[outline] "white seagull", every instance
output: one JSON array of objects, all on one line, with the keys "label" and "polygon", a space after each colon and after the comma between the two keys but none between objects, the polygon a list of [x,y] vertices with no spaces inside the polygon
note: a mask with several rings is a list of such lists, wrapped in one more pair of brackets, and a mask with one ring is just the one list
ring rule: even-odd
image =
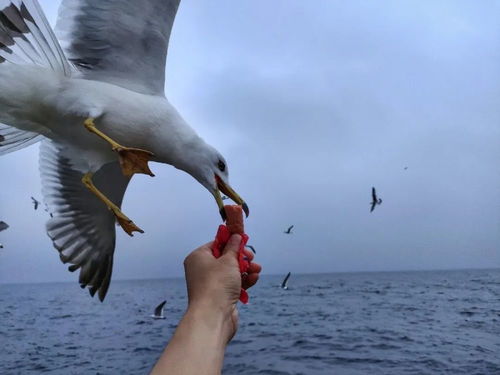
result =
[{"label": "white seagull", "polygon": [[44,199],[53,217],[47,222],[47,232],[64,263],[70,263],[69,271],[80,270],[79,281],[82,287],[88,286],[92,297],[97,291],[101,302],[105,297],[110,283],[115,245],[115,221],[131,236],[133,231],[143,231],[119,210],[125,191],[133,173],[143,173],[154,176],[147,165],[150,160],[169,164],[190,174],[214,196],[222,215],[224,210],[220,191],[242,206],[248,215],[248,206],[229,185],[227,163],[221,154],[201,138],[184,120],[164,95],[165,65],[170,34],[180,0],[62,0],[55,35],[36,0],[0,0],[0,156],[40,141],[40,167]]}]

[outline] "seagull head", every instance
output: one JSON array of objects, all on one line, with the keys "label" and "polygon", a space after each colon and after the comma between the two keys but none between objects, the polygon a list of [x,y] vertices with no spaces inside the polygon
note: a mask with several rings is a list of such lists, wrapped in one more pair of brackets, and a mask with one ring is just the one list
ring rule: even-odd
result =
[{"label": "seagull head", "polygon": [[217,150],[200,139],[200,142],[196,142],[190,148],[189,159],[182,162],[177,168],[184,170],[190,174],[214,196],[223,220],[227,219],[226,218],[223,201],[221,193],[233,200],[236,204],[241,205],[247,217],[249,214],[249,208],[245,202],[235,191],[230,185],[228,179],[228,167],[225,159]]}]

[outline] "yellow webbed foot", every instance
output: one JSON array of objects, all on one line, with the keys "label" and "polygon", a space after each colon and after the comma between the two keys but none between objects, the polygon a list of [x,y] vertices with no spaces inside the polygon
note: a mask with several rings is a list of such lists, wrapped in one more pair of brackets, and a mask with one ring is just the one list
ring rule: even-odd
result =
[{"label": "yellow webbed foot", "polygon": [[146,174],[154,177],[154,175],[149,168],[148,163],[154,156],[153,153],[145,150],[134,148],[124,147],[96,128],[95,123],[93,118],[88,118],[84,121],[84,125],[87,130],[97,135],[109,143],[114,151],[118,153],[123,174],[127,177],[131,177],[136,173]]},{"label": "yellow webbed foot", "polygon": [[135,225],[136,224],[125,215],[123,213],[118,206],[117,206],[112,202],[100,191],[96,187],[93,183],[92,178],[92,173],[88,173],[83,176],[82,181],[86,187],[104,203],[113,213],[118,223],[122,228],[128,235],[133,236],[133,232],[136,231],[144,234],[144,231]]},{"label": "yellow webbed foot", "polygon": [[118,209],[116,212],[113,208],[112,210],[118,223],[122,228],[128,235],[133,236],[133,232],[136,231],[140,233],[144,233],[144,231],[140,228],[131,220]]},{"label": "yellow webbed foot", "polygon": [[130,177],[136,173],[146,174],[150,176],[154,177],[154,175],[148,166],[148,162],[153,158],[154,154],[148,151],[139,149],[120,146],[112,149],[119,154],[122,171],[125,176]]}]

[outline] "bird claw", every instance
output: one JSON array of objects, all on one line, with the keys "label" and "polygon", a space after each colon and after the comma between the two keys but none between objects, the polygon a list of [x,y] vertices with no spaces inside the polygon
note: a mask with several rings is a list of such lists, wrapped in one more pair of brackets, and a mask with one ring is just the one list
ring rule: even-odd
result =
[{"label": "bird claw", "polygon": [[114,149],[119,155],[122,172],[126,177],[132,177],[136,173],[146,174],[150,176],[154,177],[154,175],[148,166],[148,162],[153,158],[154,154],[148,151],[140,149],[124,147],[118,147]]},{"label": "bird claw", "polygon": [[136,225],[135,224],[135,223],[122,213],[113,212],[115,216],[118,223],[122,228],[129,236],[133,236],[133,232],[136,231],[140,233],[144,233],[144,231]]}]

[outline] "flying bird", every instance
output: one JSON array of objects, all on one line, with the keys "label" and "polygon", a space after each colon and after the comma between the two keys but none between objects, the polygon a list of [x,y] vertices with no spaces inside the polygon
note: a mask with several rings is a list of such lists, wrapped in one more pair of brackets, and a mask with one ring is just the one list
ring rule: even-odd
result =
[{"label": "flying bird", "polygon": [[291,225],[286,231],[283,232],[286,234],[292,234],[292,230],[294,226],[295,225]]},{"label": "flying bird", "polygon": [[246,247],[250,249],[255,255],[256,253],[256,251],[254,247],[250,245],[246,245]]},{"label": "flying bird", "polygon": [[377,199],[376,191],[374,187],[372,187],[372,199],[370,212],[374,212],[372,211],[374,210],[376,205],[380,205],[382,203],[382,199],[378,198]]},{"label": "flying bird", "polygon": [[404,170],[407,170],[408,169],[407,165],[405,168],[404,166]]},{"label": "flying bird", "polygon": [[41,203],[33,197],[31,197],[32,202],[34,206],[34,210],[38,210],[37,209],[39,205]]},{"label": "flying bird", "polygon": [[[205,142],[168,101],[164,93],[167,50],[172,27],[181,0],[62,0],[55,32],[51,28],[37,0],[2,0],[0,4],[0,134],[3,140],[0,144],[0,156],[40,141],[40,168],[44,198],[53,217],[48,220],[46,229],[63,263],[70,263],[69,271],[80,270],[79,282],[82,287],[88,287],[92,296],[98,292],[99,300],[104,300],[110,284],[116,238],[115,221],[130,235],[143,231],[121,211],[121,203],[132,176],[137,173],[154,176],[148,165],[149,161],[166,163],[191,175],[212,194],[224,219],[222,193],[241,205],[248,217],[248,205],[229,185],[227,161],[215,148]],[[149,203],[144,195],[144,206]]]},{"label": "flying bird", "polygon": [[9,225],[3,221],[0,221],[0,232],[5,230],[9,228]]},{"label": "flying bird", "polygon": [[162,302],[155,308],[154,313],[154,314],[150,316],[155,319],[164,319],[166,318],[163,314],[164,307],[167,301],[166,300]]},{"label": "flying bird", "polygon": [[288,288],[288,280],[291,274],[291,272],[288,272],[288,273],[282,282],[281,287],[282,289],[287,290]]}]

